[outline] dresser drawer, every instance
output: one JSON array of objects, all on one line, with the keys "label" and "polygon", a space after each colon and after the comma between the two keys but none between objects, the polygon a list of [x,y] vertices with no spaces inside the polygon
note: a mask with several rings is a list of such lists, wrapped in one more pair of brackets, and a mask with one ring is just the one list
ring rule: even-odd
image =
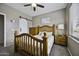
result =
[{"label": "dresser drawer", "polygon": [[55,43],[55,44],[62,45],[66,45],[66,40],[65,36],[56,36]]},{"label": "dresser drawer", "polygon": [[58,40],[61,42],[65,42],[67,40],[63,39]]}]

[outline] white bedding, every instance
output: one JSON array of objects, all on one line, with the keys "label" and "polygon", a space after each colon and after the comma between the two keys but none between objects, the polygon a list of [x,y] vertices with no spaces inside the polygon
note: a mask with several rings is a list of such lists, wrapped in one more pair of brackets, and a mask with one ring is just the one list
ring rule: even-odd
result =
[{"label": "white bedding", "polygon": [[[48,56],[49,55],[54,42],[54,36],[52,35],[53,36],[49,36],[48,39],[48,50],[47,48],[48,52]],[[42,37],[42,36],[37,35],[33,36],[42,40],[43,40]]]}]

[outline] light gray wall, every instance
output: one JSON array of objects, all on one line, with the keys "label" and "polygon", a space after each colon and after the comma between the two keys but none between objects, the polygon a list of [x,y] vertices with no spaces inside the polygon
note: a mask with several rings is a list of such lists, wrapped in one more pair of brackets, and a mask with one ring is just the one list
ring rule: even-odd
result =
[{"label": "light gray wall", "polygon": [[[1,4],[0,2],[0,12],[7,14],[6,15],[6,44],[7,46],[11,45],[11,44],[14,40],[14,31],[17,30],[18,31],[19,27],[18,29],[19,25],[19,23],[18,19],[19,21],[19,16],[21,16],[31,19],[33,18],[29,16],[11,7],[4,4]],[[15,22],[11,22],[11,20],[15,20]]]},{"label": "light gray wall", "polygon": [[1,15],[0,13],[0,44],[3,45],[4,45],[4,15]]},{"label": "light gray wall", "polygon": [[62,23],[64,23],[65,17],[65,9],[60,9],[62,10],[59,10],[52,12],[44,14],[37,16],[33,17],[32,20],[32,26],[34,26],[34,27],[39,25],[42,26],[44,24],[41,23],[41,19],[44,18],[45,18],[49,17],[50,19],[50,23],[47,25],[51,25],[56,24],[56,25]]},{"label": "light gray wall", "polygon": [[72,39],[75,39],[73,38],[68,38],[68,48],[70,51],[73,57],[74,56],[79,56],[79,43],[78,43]]}]

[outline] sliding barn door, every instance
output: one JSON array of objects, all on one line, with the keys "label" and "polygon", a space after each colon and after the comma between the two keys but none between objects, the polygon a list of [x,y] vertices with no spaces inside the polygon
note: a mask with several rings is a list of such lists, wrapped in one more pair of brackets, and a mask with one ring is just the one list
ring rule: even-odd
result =
[{"label": "sliding barn door", "polygon": [[24,33],[28,33],[28,21],[25,19],[20,19],[19,22],[19,32],[20,34]]}]

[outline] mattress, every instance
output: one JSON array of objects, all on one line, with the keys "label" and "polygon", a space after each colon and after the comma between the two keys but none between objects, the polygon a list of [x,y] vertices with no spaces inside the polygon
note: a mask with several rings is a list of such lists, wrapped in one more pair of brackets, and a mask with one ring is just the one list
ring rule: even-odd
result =
[{"label": "mattress", "polygon": [[[49,55],[52,47],[54,43],[54,36],[52,36],[54,35],[50,36],[46,39],[48,39],[48,44],[47,42],[48,48],[48,50],[47,48],[48,52],[48,56]],[[43,40],[41,36],[37,35],[36,35],[33,37],[40,38],[38,39]]]}]

